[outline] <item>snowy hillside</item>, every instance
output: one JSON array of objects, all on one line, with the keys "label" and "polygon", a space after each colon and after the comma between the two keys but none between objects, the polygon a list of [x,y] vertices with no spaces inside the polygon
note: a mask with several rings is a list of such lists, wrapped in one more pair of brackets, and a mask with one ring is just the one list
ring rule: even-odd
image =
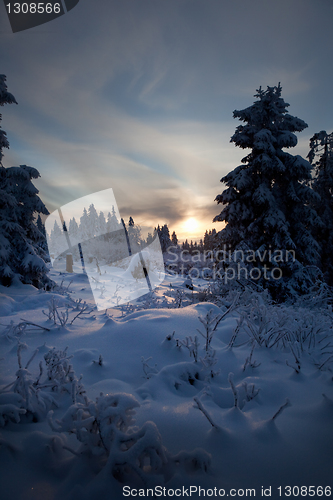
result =
[{"label": "snowy hillside", "polygon": [[[8,289],[1,286],[0,424],[1,490],[5,499],[117,499],[136,496],[199,496],[199,487],[205,490],[206,496],[255,496],[263,496],[261,488],[272,488],[272,498],[283,496],[330,496],[332,483],[333,447],[332,311],[325,301],[312,309],[270,305],[261,295],[229,293],[217,305],[210,302],[195,303],[195,298],[178,279],[171,292],[167,278],[154,299],[140,301],[133,313],[124,307],[99,313],[95,307],[87,278],[83,275],[61,275],[54,270],[52,276],[63,286],[52,292],[39,291],[28,284]],[[182,295],[184,307],[179,307]]]}]

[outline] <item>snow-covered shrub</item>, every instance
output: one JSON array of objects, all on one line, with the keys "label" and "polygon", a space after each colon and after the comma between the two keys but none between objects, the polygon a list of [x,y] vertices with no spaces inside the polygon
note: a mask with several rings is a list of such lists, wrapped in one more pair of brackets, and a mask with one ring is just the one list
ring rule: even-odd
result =
[{"label": "snow-covered shrub", "polygon": [[211,456],[203,449],[198,448],[190,452],[182,451],[177,454],[170,459],[177,467],[183,469],[181,470],[187,474],[200,473],[206,473],[209,471],[211,463]]},{"label": "snow-covered shrub", "polygon": [[200,362],[201,362],[205,371],[208,371],[208,375],[205,378],[205,380],[209,381],[218,375],[219,375],[220,371],[221,370],[214,371],[213,368],[217,363],[216,352],[216,350],[210,348],[205,354],[204,358],[200,358]]},{"label": "snow-covered shrub", "polygon": [[198,408],[204,415],[207,419],[211,425],[213,427],[218,430],[221,428],[213,421],[213,420],[209,413],[206,409],[202,402],[198,397],[194,397],[193,399],[197,405],[196,408]]},{"label": "snow-covered shrub", "polygon": [[30,415],[34,421],[43,419],[52,406],[58,407],[58,403],[55,398],[55,394],[60,395],[65,393],[69,394],[73,403],[77,401],[86,401],[85,390],[82,383],[82,375],[78,380],[72,366],[69,362],[72,357],[67,355],[67,348],[63,351],[53,348],[44,355],[44,360],[46,367],[46,377],[43,377],[45,372],[42,361],[39,362],[39,372],[38,376],[34,376],[28,369],[33,360],[39,352],[37,348],[24,367],[22,361],[22,350],[27,347],[19,341],[17,352],[17,356],[19,368],[16,372],[16,380],[0,390],[0,405],[5,405],[0,408],[0,413],[2,416],[2,424],[11,419],[18,423],[22,414]]},{"label": "snow-covered shrub", "polygon": [[98,362],[97,360],[93,360],[93,363],[98,365],[99,366],[103,366],[103,358],[101,354],[99,356]]},{"label": "snow-covered shrub", "polygon": [[36,330],[34,329],[40,330],[49,331],[49,329],[34,323],[24,320],[15,325],[13,320],[11,320],[10,324],[6,325],[5,329],[3,333],[4,338],[10,342],[15,341],[20,341],[23,335],[30,330]]},{"label": "snow-covered shrub", "polygon": [[[83,319],[81,316],[83,316],[91,314],[91,308],[86,302],[82,302],[82,299],[74,300],[69,300],[64,304],[60,304],[60,301],[53,294],[51,299],[48,303],[48,310],[46,313],[43,309],[43,314],[48,317],[48,319],[52,321],[54,325],[59,325],[64,328],[67,324],[72,325],[77,318]],[[75,314],[70,319],[70,312]]]},{"label": "snow-covered shrub", "polygon": [[[286,352],[290,352],[291,358],[286,360],[286,364],[294,369],[296,373],[300,373],[303,353],[310,353],[319,369],[327,368],[333,360],[333,318],[331,301],[332,297],[326,285],[322,288],[322,294],[316,299],[312,292],[299,298],[296,304],[288,305],[287,303],[277,305],[263,299],[263,295],[254,293],[246,305],[243,301],[236,307],[240,316],[236,320],[237,324],[229,342],[229,347],[236,347],[248,342],[252,345],[250,355],[246,358],[243,370],[249,365],[253,368],[260,366],[252,358],[255,346],[269,348],[281,348]],[[236,345],[236,338],[242,334],[242,338]],[[311,296],[314,299],[312,303]]]},{"label": "snow-covered shrub", "polygon": [[251,341],[252,345],[251,349],[250,354],[245,360],[244,366],[243,367],[243,371],[245,371],[247,367],[248,366],[250,366],[252,368],[257,368],[262,363],[259,363],[252,359],[254,350],[256,344],[254,340]]},{"label": "snow-covered shrub", "polygon": [[5,393],[0,393],[0,427],[4,427],[10,420],[16,423],[19,423],[22,415],[26,414],[27,409],[23,408],[24,402],[22,397],[18,393],[10,392]]},{"label": "snow-covered shrub", "polygon": [[16,341],[24,335],[27,325],[25,322],[21,322],[18,324],[14,324],[14,320],[11,320],[10,324],[6,326],[4,332],[3,330],[3,335],[9,342]]},{"label": "snow-covered shrub", "polygon": [[211,342],[213,338],[215,332],[220,322],[230,313],[235,309],[239,298],[239,294],[236,295],[226,311],[222,314],[217,315],[213,316],[213,310],[208,311],[208,312],[204,318],[199,316],[199,320],[202,324],[204,328],[204,331],[197,329],[198,333],[205,339],[205,350],[207,354],[209,350]]},{"label": "snow-covered shrub", "polygon": [[189,351],[190,356],[193,356],[195,362],[199,361],[198,360],[198,351],[200,343],[198,342],[198,338],[196,334],[193,339],[192,336],[188,336],[184,338],[186,339],[179,340],[179,345],[186,347]]},{"label": "snow-covered shrub", "polygon": [[[40,377],[42,373],[41,363],[40,366],[40,376],[36,379],[34,379],[28,368],[38,352],[37,348],[26,364],[23,369],[21,352],[25,345],[21,343],[18,344],[17,353],[18,363],[19,369],[15,372],[16,380],[1,390],[0,396],[9,410],[8,405],[14,406],[12,402],[14,394],[20,405],[16,410],[12,406],[13,416],[17,424],[20,420],[19,415],[23,414],[32,415],[32,418],[36,421],[43,417],[52,405],[57,406],[57,403],[51,394],[42,390],[42,388],[39,384]],[[19,409],[23,409],[25,411],[19,411]]]},{"label": "snow-covered shrub", "polygon": [[213,316],[213,310],[209,310],[211,311],[207,312],[206,316],[203,318],[199,316],[199,320],[202,324],[204,328],[204,329],[203,333],[201,330],[197,329],[198,333],[205,339],[205,351],[208,352],[213,337],[218,323],[221,316],[217,315]]},{"label": "snow-covered shrub", "polygon": [[173,475],[180,468],[190,472],[201,471],[207,472],[210,462],[209,454],[200,449],[190,453],[181,452],[173,457],[163,445],[159,431],[153,422],[145,422],[141,428],[134,427],[134,409],[140,406],[138,402],[132,395],[122,393],[105,395],[101,393],[95,402],[89,401],[84,404],[77,403],[71,406],[60,420],[53,421],[53,412],[49,412],[49,423],[54,432],[74,433],[81,444],[78,450],[71,450],[75,456],[85,455],[98,461],[101,470],[112,475],[119,481],[128,483],[139,481],[146,486],[154,484],[167,476]]},{"label": "snow-covered shrub", "polygon": [[246,402],[248,402],[255,398],[259,393],[260,389],[256,389],[255,385],[252,383],[249,384],[245,381],[241,383],[241,384],[237,391],[238,395],[238,406],[241,410],[245,406]]},{"label": "snow-covered shrub", "polygon": [[154,367],[151,366],[147,363],[153,358],[151,357],[150,357],[146,359],[142,356],[141,358],[142,366],[144,373],[144,378],[148,379],[151,378],[152,375],[158,373],[157,364],[154,365]]},{"label": "snow-covered shrub", "polygon": [[47,371],[47,381],[44,385],[52,388],[52,391],[60,393],[65,392],[70,393],[74,404],[78,398],[84,399],[85,390],[82,383],[82,376],[77,380],[72,364],[69,363],[73,356],[67,356],[67,347],[62,351],[54,348],[44,355]]}]

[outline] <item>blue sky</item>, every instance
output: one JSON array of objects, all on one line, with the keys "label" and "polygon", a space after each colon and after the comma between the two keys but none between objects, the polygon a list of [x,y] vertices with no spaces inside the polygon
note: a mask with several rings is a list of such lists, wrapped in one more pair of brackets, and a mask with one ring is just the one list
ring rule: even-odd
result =
[{"label": "blue sky", "polygon": [[[231,117],[234,110],[252,105],[256,88],[282,84],[282,97],[290,104],[289,112],[304,120],[310,126],[299,135],[299,144],[290,153],[306,156],[310,136],[321,130],[332,131],[333,94],[332,90],[333,0],[85,0],[81,0],[73,10],[50,23],[12,35],[3,3],[0,4],[0,72],[7,75],[8,90],[13,93],[19,104],[2,108],[2,126],[9,138],[11,149],[5,152],[4,165],[28,164],[38,169],[42,177],[35,183],[50,211],[79,197],[112,187],[122,216],[126,219],[130,216],[143,225],[167,224],[182,238],[199,238],[206,228],[222,228],[221,224],[212,224],[212,218],[221,211],[213,201],[222,190],[221,177],[238,165],[246,153],[229,142],[239,122]],[[190,217],[197,221],[197,227],[185,224]]]}]

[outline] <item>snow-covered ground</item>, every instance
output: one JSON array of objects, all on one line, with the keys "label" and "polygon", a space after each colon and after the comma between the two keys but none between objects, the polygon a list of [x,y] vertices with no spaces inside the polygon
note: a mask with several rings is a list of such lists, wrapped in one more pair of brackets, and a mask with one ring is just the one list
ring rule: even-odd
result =
[{"label": "snow-covered ground", "polygon": [[62,287],[51,292],[39,291],[28,285],[0,290],[1,325],[0,330],[0,490],[2,499],[85,500],[96,498],[116,500],[137,495],[194,497],[211,496],[268,496],[271,487],[271,498],[290,496],[329,497],[332,488],[333,448],[332,308],[325,303],[314,308],[269,305],[261,295],[245,292],[241,296],[231,292],[216,302],[198,302],[198,291],[206,288],[203,280],[195,281],[193,292],[182,286],[184,280],[165,280],[154,296],[140,298],[134,307],[123,305],[116,309],[97,312],[87,276],[62,274],[52,269],[51,275]]}]

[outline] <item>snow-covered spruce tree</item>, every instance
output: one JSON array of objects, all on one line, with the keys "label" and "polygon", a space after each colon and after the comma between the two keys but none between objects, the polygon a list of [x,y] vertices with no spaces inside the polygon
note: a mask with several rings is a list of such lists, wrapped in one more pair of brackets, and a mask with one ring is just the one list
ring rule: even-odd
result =
[{"label": "snow-covered spruce tree", "polygon": [[217,243],[217,233],[215,228],[213,229],[205,232],[203,242],[204,250],[212,250],[216,247]]},{"label": "snow-covered spruce tree", "polygon": [[119,227],[119,222],[117,219],[116,212],[114,208],[114,206],[112,206],[111,214],[110,212],[108,213],[106,227],[107,233],[111,233],[114,231],[118,230],[120,226]]},{"label": "snow-covered spruce tree", "polygon": [[[1,162],[0,167],[0,284],[7,286],[18,280],[24,283],[32,284],[39,288],[51,281],[47,276],[47,269],[44,261],[41,256],[43,251],[40,245],[43,241],[43,237],[35,222],[36,215],[41,213],[47,215],[48,211],[38,196],[38,191],[31,181],[41,176],[35,168],[25,166],[5,168]],[[7,92],[6,79],[5,75],[0,75],[0,106],[9,103],[16,103],[15,98]],[[0,129],[0,162],[3,157],[2,149],[10,147],[5,132]]]},{"label": "snow-covered spruce tree", "polygon": [[320,214],[323,224],[317,233],[317,238],[321,245],[321,256],[322,268],[325,278],[329,285],[333,285],[333,263],[332,259],[333,251],[333,132],[328,135],[326,131],[322,131],[314,134],[310,141],[310,150],[308,157],[315,170],[315,177],[312,184],[313,190],[320,195],[320,201],[316,200],[315,207]]},{"label": "snow-covered spruce tree", "polygon": [[83,210],[83,214],[80,218],[79,233],[79,238],[83,241],[87,240],[91,237],[89,231],[89,220],[88,213],[85,206]]},{"label": "snow-covered spruce tree", "polygon": [[[287,113],[288,105],[281,96],[281,84],[266,90],[259,89],[255,95],[257,99],[251,107],[233,113],[234,118],[239,118],[244,124],[237,127],[230,141],[242,148],[248,148],[252,151],[242,160],[242,164],[221,179],[228,188],[215,198],[217,202],[225,205],[221,213],[215,217],[213,221],[226,221],[226,226],[219,234],[220,245],[226,245],[228,250],[234,251],[240,248],[248,248],[252,258],[251,267],[256,267],[261,271],[266,264],[266,279],[261,275],[260,283],[273,291],[281,300],[286,293],[305,292],[311,283],[311,276],[319,262],[319,246],[313,235],[315,228],[321,225],[321,221],[313,207],[313,202],[317,196],[309,186],[311,179],[311,165],[299,155],[293,156],[282,149],[296,146],[297,138],[294,132],[300,132],[308,126],[304,121]],[[282,271],[282,278],[276,279],[280,274],[276,272],[273,277],[270,271],[276,266]]]},{"label": "snow-covered spruce tree", "polygon": [[171,237],[171,242],[173,246],[177,246],[178,244],[178,239],[176,234],[174,230]]},{"label": "snow-covered spruce tree", "polygon": [[36,221],[36,225],[38,230],[40,234],[40,239],[39,246],[41,253],[42,256],[44,260],[49,261],[48,247],[47,243],[45,226],[40,215],[39,213]]},{"label": "snow-covered spruce tree", "polygon": [[[10,251],[10,241],[8,238],[8,232],[10,221],[10,216],[17,203],[13,195],[6,190],[6,169],[2,166],[3,151],[2,153],[3,148],[9,148],[9,143],[5,132],[0,128],[0,217],[1,215],[0,224],[0,271],[1,283],[3,283],[7,276],[10,281],[11,271],[8,262]],[[6,75],[0,75],[0,105],[3,106],[5,104],[17,103],[13,95],[7,91],[6,79]],[[0,123],[2,119],[2,115],[0,113]]]},{"label": "snow-covered spruce tree", "polygon": [[97,233],[98,229],[98,214],[94,204],[91,204],[88,209],[88,223],[87,227],[88,235],[89,238],[93,238]]},{"label": "snow-covered spruce tree", "polygon": [[12,196],[16,202],[14,207],[6,206],[1,208],[1,220],[2,234],[6,247],[6,251],[1,253],[0,279],[2,284],[7,286],[18,280],[26,284],[31,284],[40,289],[51,281],[47,276],[47,268],[43,259],[44,253],[40,245],[43,241],[43,236],[38,229],[35,220],[35,215],[40,213],[48,216],[49,212],[39,197],[37,188],[33,184],[32,179],[36,179],[41,176],[36,169],[25,165],[6,168],[5,179],[2,179],[5,192]]},{"label": "snow-covered spruce tree", "polygon": [[[0,105],[2,106],[5,104],[10,104],[14,103],[17,104],[17,102],[15,98],[12,94],[7,91],[6,79],[6,75],[0,75]],[[7,133],[0,128],[0,166],[2,166],[2,160],[3,156],[2,149],[5,148],[9,148],[9,143],[6,134]],[[2,119],[2,116],[0,113],[0,123]]]},{"label": "snow-covered spruce tree", "polygon": [[127,227],[127,231],[129,239],[132,252],[138,252],[140,249],[142,243],[141,236],[141,230],[140,226],[135,223],[132,217],[129,217],[129,221]]},{"label": "snow-covered spruce tree", "polygon": [[164,224],[161,228],[158,224],[158,227],[154,229],[156,230],[159,236],[161,247],[163,253],[167,252],[167,250],[172,243],[171,242],[169,230],[167,224]]}]

